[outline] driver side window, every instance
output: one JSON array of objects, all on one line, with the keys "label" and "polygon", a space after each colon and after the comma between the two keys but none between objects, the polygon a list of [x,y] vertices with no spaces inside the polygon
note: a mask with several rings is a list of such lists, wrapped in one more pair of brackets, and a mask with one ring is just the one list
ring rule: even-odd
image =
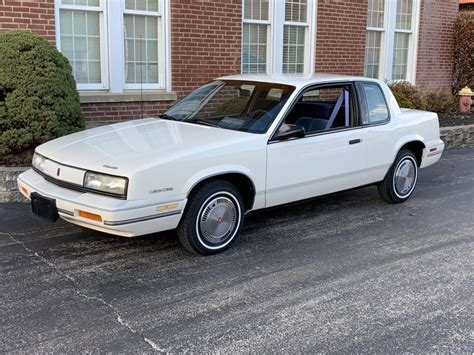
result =
[{"label": "driver side window", "polygon": [[298,125],[304,128],[306,134],[310,134],[351,127],[353,124],[352,92],[353,94],[352,85],[348,84],[340,84],[342,85],[320,86],[307,89],[300,97],[286,118],[285,123]]}]

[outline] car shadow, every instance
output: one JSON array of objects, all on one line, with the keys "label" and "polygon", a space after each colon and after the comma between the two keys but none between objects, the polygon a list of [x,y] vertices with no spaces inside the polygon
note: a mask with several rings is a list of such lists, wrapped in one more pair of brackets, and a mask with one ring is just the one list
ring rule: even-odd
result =
[{"label": "car shadow", "polygon": [[[245,216],[244,226],[233,247],[224,254],[232,253],[235,247],[241,248],[258,239],[258,243],[270,243],[276,233],[269,233],[268,230],[277,231],[280,226],[285,230],[294,225],[310,222],[316,224],[321,215],[327,216],[336,212],[340,214],[348,214],[351,209],[359,208],[379,209],[384,202],[379,198],[375,186],[345,191],[261,210],[251,212]],[[194,257],[191,253],[186,252],[178,242],[177,234],[174,230],[156,233],[130,238],[116,236],[73,225],[61,220],[55,223],[51,223],[34,216],[24,217],[31,212],[26,203],[21,206],[10,222],[6,232],[20,234],[40,234],[41,238],[27,237],[29,245],[41,249],[45,249],[61,245],[65,248],[68,243],[88,244],[93,247],[100,249],[104,247],[116,250],[126,250],[132,248],[138,251],[157,252],[165,250],[181,257],[185,256]],[[19,220],[26,221],[20,224]]]}]

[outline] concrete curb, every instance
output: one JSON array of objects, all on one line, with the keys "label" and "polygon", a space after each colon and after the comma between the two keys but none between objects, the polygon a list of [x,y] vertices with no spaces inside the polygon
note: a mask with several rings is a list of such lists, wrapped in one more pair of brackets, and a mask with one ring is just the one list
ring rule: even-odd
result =
[{"label": "concrete curb", "polygon": [[31,167],[8,167],[0,166],[0,202],[23,202],[27,200],[18,192],[17,184],[16,179],[17,181],[17,176]]},{"label": "concrete curb", "polygon": [[[5,202],[23,202],[27,201],[18,191],[16,182],[17,176],[29,168],[30,167],[4,167],[0,166],[0,203]],[[474,145],[474,125],[470,125],[449,127],[442,127],[440,130],[441,139],[445,142],[447,148],[454,147],[465,147]]]}]

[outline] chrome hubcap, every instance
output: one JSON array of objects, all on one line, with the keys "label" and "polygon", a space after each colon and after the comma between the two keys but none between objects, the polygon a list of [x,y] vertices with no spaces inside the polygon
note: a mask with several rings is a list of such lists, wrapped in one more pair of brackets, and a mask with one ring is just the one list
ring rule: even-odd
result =
[{"label": "chrome hubcap", "polygon": [[406,195],[411,192],[411,191],[414,186],[415,181],[416,177],[416,169],[415,165],[412,161],[407,159],[403,161],[399,164],[397,169],[395,173],[394,182],[395,188],[398,194],[402,195]]},{"label": "chrome hubcap", "polygon": [[201,235],[209,244],[213,245],[225,243],[232,235],[236,227],[238,215],[236,207],[233,201],[226,197],[220,196],[209,201],[203,208],[199,218],[199,230]]}]

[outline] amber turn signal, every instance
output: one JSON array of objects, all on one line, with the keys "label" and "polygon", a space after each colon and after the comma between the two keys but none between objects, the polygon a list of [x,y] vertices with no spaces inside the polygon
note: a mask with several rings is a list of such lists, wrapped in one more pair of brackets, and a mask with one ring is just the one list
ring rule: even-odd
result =
[{"label": "amber turn signal", "polygon": [[171,204],[161,205],[156,208],[158,212],[166,211],[169,210],[174,209],[178,207],[178,203],[173,203]]},{"label": "amber turn signal", "polygon": [[84,218],[89,219],[100,222],[102,222],[102,217],[99,215],[84,211],[80,210],[79,211],[79,216]]}]

